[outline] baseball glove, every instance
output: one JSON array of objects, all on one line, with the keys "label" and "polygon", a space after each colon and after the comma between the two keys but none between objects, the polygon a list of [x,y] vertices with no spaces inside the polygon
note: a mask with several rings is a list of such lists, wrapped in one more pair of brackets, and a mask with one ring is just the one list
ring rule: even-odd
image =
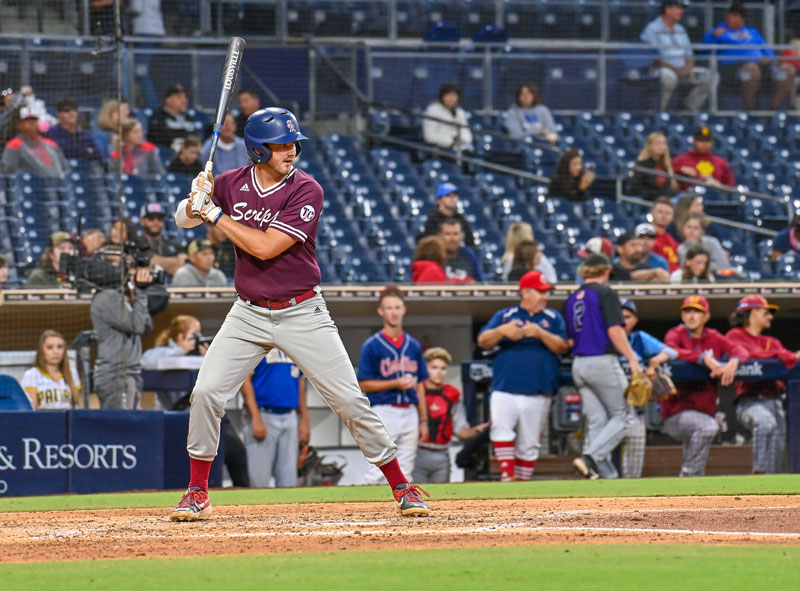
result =
[{"label": "baseball glove", "polygon": [[661,368],[658,368],[656,377],[652,381],[652,399],[657,402],[659,402],[670,396],[677,394],[676,386],[669,376],[664,374]]},{"label": "baseball glove", "polygon": [[640,371],[632,373],[629,384],[625,392],[625,396],[628,402],[631,406],[638,407],[644,406],[649,400],[652,392],[653,385],[649,378]]}]

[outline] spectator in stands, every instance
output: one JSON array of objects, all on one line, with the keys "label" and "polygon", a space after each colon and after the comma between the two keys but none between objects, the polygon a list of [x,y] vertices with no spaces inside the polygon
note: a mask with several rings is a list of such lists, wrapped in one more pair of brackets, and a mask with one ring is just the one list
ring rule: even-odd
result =
[{"label": "spectator in stands", "polygon": [[[666,173],[670,175],[674,174],[673,168],[666,136],[660,132],[653,132],[647,136],[645,145],[636,161],[636,166]],[[630,189],[631,194],[651,201],[660,196],[672,196],[678,193],[678,183],[674,179],[645,172],[638,170],[634,170],[630,182]]]},{"label": "spectator in stands", "polygon": [[[225,118],[224,123],[221,129],[213,166],[213,174],[215,178],[223,172],[247,165],[249,161],[244,140],[236,134],[237,128],[237,122],[233,114],[228,113]],[[208,138],[203,144],[201,154],[201,162],[207,162],[210,152],[212,139]]]},{"label": "spectator in stands", "polygon": [[682,265],[684,264],[688,251],[693,247],[699,245],[703,247],[710,255],[709,271],[714,272],[731,268],[730,261],[728,255],[717,238],[705,234],[704,228],[707,224],[704,216],[700,214],[690,214],[683,226],[681,231],[685,241],[679,245],[678,254]]},{"label": "spectator in stands", "polygon": [[200,127],[200,123],[187,113],[188,101],[186,91],[182,85],[176,84],[168,89],[165,96],[164,105],[155,111],[149,121],[148,138],[157,145],[170,148],[177,153],[180,148],[180,140],[186,136],[197,132]]},{"label": "spectator in stands", "polygon": [[448,277],[443,267],[446,259],[446,253],[444,244],[438,236],[427,236],[420,239],[414,253],[414,260],[411,265],[412,276],[411,283],[449,283]]},{"label": "spectator in stands", "polygon": [[41,333],[37,347],[34,366],[25,372],[20,383],[28,395],[34,410],[69,410],[80,405],[81,385],[78,373],[72,368],[68,357],[66,339],[57,331],[48,329]]},{"label": "spectator in stands", "polygon": [[73,96],[63,96],[56,99],[55,106],[59,123],[51,128],[48,133],[48,137],[57,143],[66,157],[93,163],[100,169],[104,166],[102,151],[96,143],[90,131],[85,129],[79,125],[78,102]]},{"label": "spectator in stands", "polygon": [[14,136],[14,120],[17,115],[19,109],[24,103],[24,97],[18,93],[15,93],[12,88],[6,88],[2,90],[2,101],[0,101],[0,145],[3,146]]},{"label": "spectator in stands", "polygon": [[681,324],[669,330],[665,337],[666,344],[676,350],[680,360],[708,367],[711,379],[676,382],[677,393],[661,401],[660,410],[663,421],[663,432],[683,443],[683,459],[679,475],[683,477],[704,475],[711,443],[720,429],[716,417],[718,393],[717,378],[720,386],[728,386],[732,383],[740,362],[747,361],[747,351],[715,330],[705,327],[710,318],[710,305],[703,296],[690,296],[684,299],[681,308]]},{"label": "spectator in stands", "polygon": [[91,0],[89,6],[89,18],[92,36],[115,36],[115,23],[114,0]]},{"label": "spectator in stands", "polygon": [[[505,252],[502,258],[503,266],[502,277],[504,281],[510,281],[509,275],[516,264],[515,253],[518,245],[526,241],[535,242],[534,237],[533,228],[529,223],[519,221],[511,224],[507,231],[506,237]],[[537,243],[537,249],[540,254],[538,262],[534,265],[533,270],[540,271],[547,282],[553,284],[557,282],[557,274],[552,262],[545,254],[541,243]]]},{"label": "spectator in stands", "polygon": [[780,258],[784,253],[791,252],[796,254],[800,253],[800,215],[794,215],[791,220],[789,227],[783,229],[773,238],[772,245],[772,250],[769,257],[774,260]]},{"label": "spectator in stands", "polygon": [[509,274],[508,281],[515,282],[519,281],[524,274],[530,271],[536,270],[542,259],[542,254],[539,249],[539,243],[535,241],[522,241],[517,245],[514,255],[514,265]]},{"label": "spectator in stands", "polygon": [[128,218],[122,218],[113,221],[109,230],[109,244],[122,247],[128,240],[136,240],[138,237],[138,232],[135,224]]},{"label": "spectator in stands", "polygon": [[166,237],[163,233],[166,213],[164,206],[159,203],[145,203],[140,210],[140,224],[142,228],[141,236],[145,239],[149,247],[149,252],[151,256],[151,268],[163,268],[171,277],[186,262],[187,258],[179,243]]},{"label": "spectator in stands", "polygon": [[419,442],[412,480],[416,483],[441,483],[450,481],[450,467],[451,463],[449,449],[452,437],[455,433],[461,441],[473,438],[488,428],[489,423],[483,423],[473,427],[469,426],[459,390],[445,382],[448,364],[452,363],[452,358],[448,351],[440,347],[433,347],[425,351],[424,356],[429,377],[422,382],[428,410],[428,424],[429,436],[428,441]]},{"label": "spectator in stands", "polygon": [[256,91],[250,88],[242,88],[238,94],[238,99],[239,113],[236,118],[236,132],[239,137],[243,137],[245,123],[251,114],[261,109],[261,100]]},{"label": "spectator in stands", "polygon": [[0,254],[0,292],[2,292],[4,285],[8,282],[10,273],[8,257],[4,254]]},{"label": "spectator in stands", "polygon": [[142,348],[141,335],[153,329],[153,322],[148,309],[148,299],[145,289],[152,284],[152,276],[147,268],[140,267],[135,270],[134,278],[123,285],[121,289],[102,289],[94,295],[90,307],[92,325],[97,337],[97,358],[94,369],[94,389],[100,401],[101,408],[130,410],[139,409],[142,391],[141,364]]},{"label": "spectator in stands", "polygon": [[227,279],[224,273],[218,269],[214,268],[214,246],[208,239],[195,239],[189,244],[187,251],[189,261],[175,272],[172,282],[172,287],[227,287]]},{"label": "spectator in stands", "polygon": [[708,251],[701,245],[696,244],[687,250],[683,266],[670,274],[670,281],[673,283],[689,283],[710,282],[714,282],[714,276],[710,272],[710,256]]},{"label": "spectator in stands", "polygon": [[472,133],[468,126],[466,111],[458,106],[461,96],[461,88],[455,83],[449,82],[442,85],[439,90],[438,100],[429,104],[425,111],[422,128],[424,142],[442,148],[457,150],[457,152],[472,151],[473,147],[473,140]]},{"label": "spectator in stands", "polygon": [[[736,414],[739,424],[752,433],[753,473],[776,473],[781,470],[786,436],[786,425],[782,398],[786,390],[785,383],[779,380],[739,381],[736,385]],[[747,350],[748,359],[779,359],[788,370],[794,367],[800,354],[789,350],[776,338],[762,334],[771,327],[777,306],[770,304],[762,295],[749,295],[739,300],[735,311],[731,316],[731,323],[734,327],[725,336],[733,344],[738,344]]]},{"label": "spectator in stands", "polygon": [[548,197],[554,197],[566,199],[570,201],[585,201],[591,198],[589,188],[595,179],[595,173],[590,170],[585,170],[582,156],[580,152],[572,147],[564,151],[550,180],[548,191]]},{"label": "spectator in stands", "polygon": [[586,241],[583,247],[577,251],[579,257],[584,258],[592,254],[602,254],[611,260],[614,256],[615,249],[611,240],[605,237],[593,237]]},{"label": "spectator in stands", "polygon": [[656,232],[656,236],[654,240],[652,249],[654,253],[660,255],[667,261],[670,271],[672,272],[680,268],[680,261],[677,252],[679,244],[675,239],[668,231],[674,217],[674,205],[669,197],[663,196],[657,198],[652,204],[649,217]]},{"label": "spectator in stands", "polygon": [[625,232],[617,238],[617,251],[618,257],[613,266],[610,278],[611,281],[660,282],[669,282],[669,272],[663,267],[650,267],[643,261],[644,249],[641,238],[638,238],[634,232]]},{"label": "spectator in stands", "polygon": [[30,272],[25,283],[25,289],[51,289],[64,287],[60,279],[59,272],[60,259],[63,254],[75,255],[76,249],[75,241],[72,236],[66,232],[58,231],[51,234],[49,244],[42,254],[40,265]]},{"label": "spectator in stands", "polygon": [[[123,172],[130,175],[141,176],[163,175],[165,170],[156,146],[151,142],[145,140],[142,124],[136,119],[130,118],[122,121],[122,141],[116,143],[121,144],[123,163]],[[120,157],[120,150],[118,146],[111,154],[112,160],[117,161]]]},{"label": "spectator in stands", "polygon": [[[720,45],[731,45],[732,49],[721,49],[717,51],[723,85],[730,87],[741,85],[745,111],[757,108],[757,93],[762,80],[766,85],[774,86],[774,93],[770,103],[770,109],[778,109],[786,98],[790,109],[794,107],[796,90],[795,85],[796,76],[794,68],[790,64],[777,62],[774,51],[766,46],[766,42],[756,28],[745,26],[745,12],[743,2],[733,2],[726,12],[724,21],[706,33],[701,43]],[[745,48],[741,46],[765,46],[762,48]]]},{"label": "spectator in stands", "polygon": [[[200,322],[196,317],[189,315],[179,315],[172,318],[168,328],[162,331],[155,340],[154,347],[144,352],[141,358],[142,369],[152,370],[159,369],[158,361],[164,357],[204,356],[209,346],[208,342],[202,342],[202,328]],[[156,391],[157,408],[171,410],[176,402],[186,393],[180,392]]]},{"label": "spectator in stands", "polygon": [[214,267],[224,273],[229,282],[233,280],[235,273],[235,249],[233,244],[215,224],[206,224],[207,230],[207,240],[213,245],[214,253]]},{"label": "spectator in stands", "polygon": [[36,97],[32,87],[29,85],[24,85],[19,88],[19,93],[25,102],[21,106],[27,106],[38,118],[38,127],[41,134],[46,134],[52,126],[57,123],[57,119],[51,115],[44,100]]},{"label": "spectator in stands", "polygon": [[463,233],[460,222],[457,218],[447,218],[440,223],[438,236],[444,244],[446,253],[444,268],[449,281],[453,283],[460,283],[484,280],[477,255],[471,247],[463,245]]},{"label": "spectator in stands", "polygon": [[474,237],[469,223],[466,219],[463,214],[458,211],[459,198],[457,186],[450,182],[442,182],[437,189],[437,207],[431,210],[426,220],[421,237],[436,235],[443,220],[453,218],[458,220],[461,226],[464,237],[465,244],[471,247],[475,245]]},{"label": "spectator in stands", "polygon": [[636,237],[641,239],[642,243],[642,262],[647,266],[651,268],[660,267],[667,271],[669,270],[669,265],[664,257],[654,252],[655,241],[657,234],[655,227],[649,223],[643,223],[636,226],[634,233]]},{"label": "spectator in stands", "polygon": [[532,82],[527,81],[521,83],[517,88],[515,94],[515,103],[504,114],[505,124],[510,136],[520,140],[530,138],[543,139],[551,143],[556,143],[558,139],[556,124],[549,108],[540,102],[540,94],[537,86]]},{"label": "spectator in stands", "polygon": [[640,40],[658,49],[660,56],[654,63],[654,71],[659,74],[661,85],[661,110],[666,111],[671,97],[679,84],[690,85],[692,89],[682,102],[687,110],[696,111],[700,109],[709,95],[711,83],[711,72],[706,68],[695,67],[692,52],[690,39],[686,30],[680,23],[686,2],[678,0],[664,0],[662,4],[661,15],[649,23],[640,35]]},{"label": "spectator in stands", "polygon": [[197,136],[191,135],[187,135],[180,143],[180,147],[177,154],[173,158],[167,168],[168,172],[179,174],[191,177],[195,176],[205,168],[199,157],[202,144]]},{"label": "spectator in stands", "polygon": [[106,237],[103,231],[99,229],[88,229],[83,232],[78,245],[80,254],[83,257],[88,257],[101,248],[106,245]]},{"label": "spectator in stands", "polygon": [[17,135],[7,143],[2,155],[3,170],[8,174],[15,174],[21,172],[28,172],[36,176],[54,178],[63,178],[69,170],[69,166],[63,152],[55,141],[41,135],[38,124],[39,119],[36,113],[27,106],[19,108],[19,117],[16,123]]},{"label": "spectator in stands", "polygon": [[[672,235],[677,238],[681,238],[682,236],[680,229],[691,214],[697,214],[704,215],[704,201],[702,197],[694,193],[686,193],[680,197],[674,207],[674,221],[673,226],[670,230]],[[706,219],[703,223],[709,223]]]},{"label": "spectator in stands", "polygon": [[102,151],[102,156],[104,160],[109,160],[113,151],[114,139],[119,132],[119,121],[129,119],[131,115],[128,103],[124,101],[120,102],[116,100],[107,100],[102,105],[98,113],[94,135],[96,143]]},{"label": "spectator in stands", "polygon": [[[161,7],[161,0],[129,0],[127,9],[131,18],[131,28],[133,36],[142,37],[152,37],[155,41],[164,36],[166,32]],[[148,50],[159,47],[157,42],[150,43],[137,43],[136,49],[143,50],[135,53],[135,74],[145,105],[149,107],[155,108],[158,102],[158,96],[150,76],[150,66],[153,56]]]},{"label": "spectator in stands", "polygon": [[[713,185],[731,187],[735,185],[735,177],[729,163],[723,158],[712,153],[713,135],[709,126],[700,126],[693,131],[693,148],[673,158],[673,167],[677,173]],[[680,183],[681,190],[685,190],[691,187],[689,182]]]}]

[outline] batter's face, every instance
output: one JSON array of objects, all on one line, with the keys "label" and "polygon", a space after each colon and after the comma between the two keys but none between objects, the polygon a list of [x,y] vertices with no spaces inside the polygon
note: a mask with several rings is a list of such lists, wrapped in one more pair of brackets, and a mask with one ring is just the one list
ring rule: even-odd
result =
[{"label": "batter's face", "polygon": [[286,144],[267,144],[272,151],[272,155],[268,162],[265,164],[266,168],[278,176],[284,176],[288,174],[296,157],[296,147],[294,142]]},{"label": "batter's face", "polygon": [[382,301],[377,311],[379,316],[381,317],[386,328],[398,328],[402,327],[403,318],[406,312],[406,308],[402,299],[391,296],[386,296]]},{"label": "batter's face", "polygon": [[57,337],[47,337],[42,345],[44,361],[49,365],[59,365],[63,360],[65,352],[65,344],[63,340]]},{"label": "batter's face", "polygon": [[443,385],[446,377],[447,370],[447,366],[443,359],[434,359],[426,363],[429,376],[428,381],[436,387]]},{"label": "batter's face", "polygon": [[701,310],[694,308],[686,308],[681,311],[681,321],[691,333],[703,329],[709,318],[709,314]]},{"label": "batter's face", "polygon": [[624,326],[626,332],[629,336],[638,322],[638,318],[631,311],[627,309],[623,309],[622,314],[624,321]]},{"label": "batter's face", "polygon": [[541,312],[546,307],[549,296],[549,291],[540,291],[528,288],[520,290],[520,301],[521,307],[528,311],[529,313],[534,314]]}]

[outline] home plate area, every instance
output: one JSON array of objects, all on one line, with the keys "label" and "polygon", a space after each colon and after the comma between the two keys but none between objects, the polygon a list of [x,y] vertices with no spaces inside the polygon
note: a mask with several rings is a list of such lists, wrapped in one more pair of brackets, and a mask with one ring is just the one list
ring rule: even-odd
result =
[{"label": "home plate area", "polygon": [[433,514],[427,518],[402,518],[391,503],[345,503],[215,507],[211,520],[192,523],[175,523],[168,520],[169,509],[144,509],[0,514],[0,562],[10,562],[265,553],[311,552],[355,550],[538,544],[666,543],[767,544],[800,545],[800,496],[742,496],[738,497],[686,497],[463,501],[432,501]]}]

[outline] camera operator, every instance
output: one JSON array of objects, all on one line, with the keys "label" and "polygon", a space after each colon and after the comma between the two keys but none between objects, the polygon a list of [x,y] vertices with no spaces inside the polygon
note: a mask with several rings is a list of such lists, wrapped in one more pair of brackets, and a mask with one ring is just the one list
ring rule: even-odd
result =
[{"label": "camera operator", "polygon": [[135,271],[119,289],[108,288],[99,290],[93,298],[90,309],[93,327],[97,337],[98,354],[94,372],[94,389],[100,400],[101,409],[135,409],[139,407],[142,390],[141,365],[142,349],[141,335],[153,328],[153,323],[148,306],[148,295],[146,290],[153,284],[153,278],[147,266],[138,266],[144,261],[136,261]]}]

